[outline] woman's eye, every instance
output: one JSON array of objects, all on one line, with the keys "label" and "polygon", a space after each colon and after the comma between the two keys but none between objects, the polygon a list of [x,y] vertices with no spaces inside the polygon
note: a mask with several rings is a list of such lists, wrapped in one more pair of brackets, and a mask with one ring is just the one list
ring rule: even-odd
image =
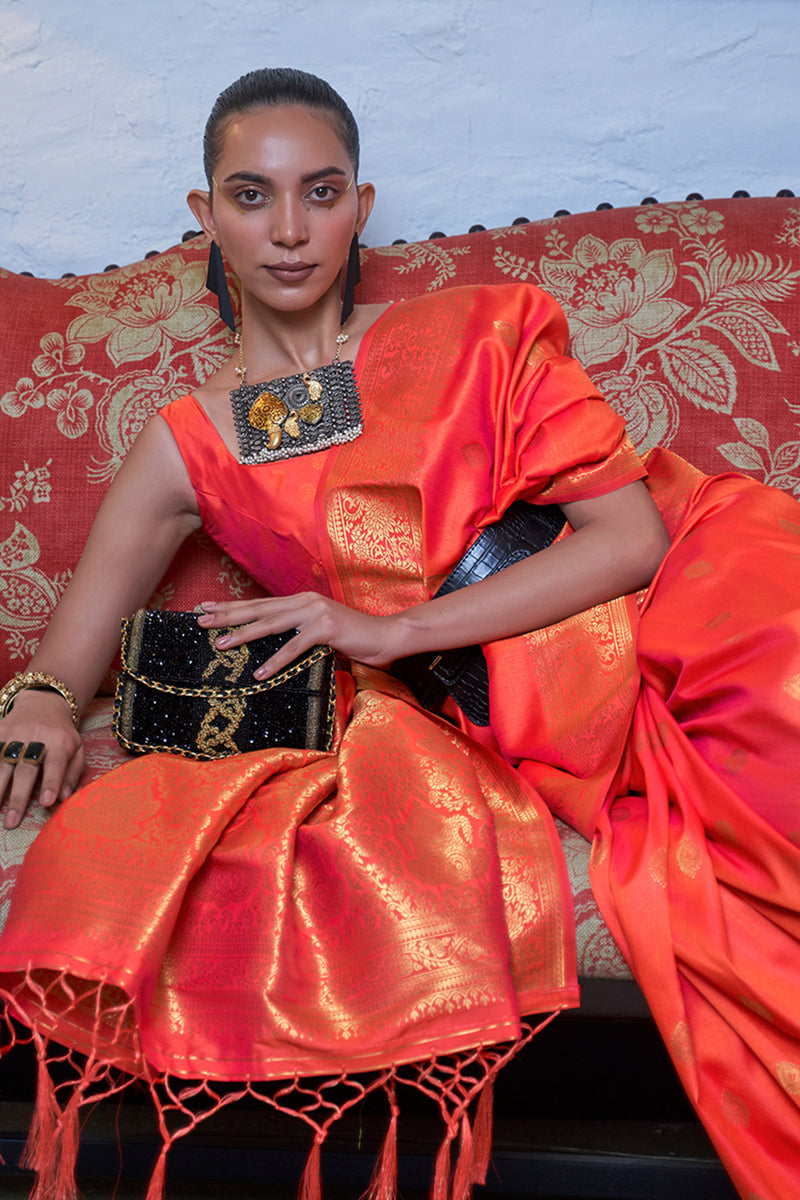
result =
[{"label": "woman's eye", "polygon": [[244,207],[254,207],[267,202],[267,199],[261,191],[255,188],[250,187],[239,190],[235,197],[237,203]]},{"label": "woman's eye", "polygon": [[330,203],[335,202],[339,195],[338,191],[334,186],[326,184],[321,184],[312,189],[310,193],[310,198],[316,201],[324,203]]}]

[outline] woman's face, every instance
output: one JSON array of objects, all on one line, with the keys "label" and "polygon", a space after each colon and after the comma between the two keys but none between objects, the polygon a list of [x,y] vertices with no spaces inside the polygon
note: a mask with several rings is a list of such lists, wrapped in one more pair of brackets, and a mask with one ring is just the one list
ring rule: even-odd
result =
[{"label": "woman's face", "polygon": [[305,107],[267,107],[235,117],[225,131],[222,153],[215,167],[212,191],[204,206],[204,229],[214,237],[245,290],[269,307],[288,312],[307,309],[339,285],[339,277],[354,234],[363,228],[372,205],[373,190],[369,184],[356,187],[352,163],[339,136],[323,116]]}]

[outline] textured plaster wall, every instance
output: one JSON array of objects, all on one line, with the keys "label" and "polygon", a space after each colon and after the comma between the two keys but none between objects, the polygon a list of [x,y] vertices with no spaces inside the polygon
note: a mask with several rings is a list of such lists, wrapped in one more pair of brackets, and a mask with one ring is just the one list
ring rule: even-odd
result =
[{"label": "textured plaster wall", "polygon": [[325,76],[348,98],[363,129],[363,175],[378,187],[378,203],[364,241],[371,244],[511,222],[516,216],[547,217],[560,207],[580,212],[606,200],[616,206],[637,203],[646,195],[678,200],[694,189],[711,198],[745,188],[753,194],[773,194],[783,186],[799,192],[798,141],[800,9],[799,0],[368,0],[135,0],[0,0],[0,137],[4,151],[0,186],[0,265],[41,275],[94,271],[173,244],[194,222],[183,201],[188,188],[202,182],[200,140],[205,117],[218,91],[243,71],[262,65],[298,65]]}]

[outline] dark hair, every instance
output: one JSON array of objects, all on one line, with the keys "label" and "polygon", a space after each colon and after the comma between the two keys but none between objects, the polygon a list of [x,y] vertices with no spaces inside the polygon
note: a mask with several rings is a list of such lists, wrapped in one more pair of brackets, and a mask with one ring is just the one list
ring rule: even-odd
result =
[{"label": "dark hair", "polygon": [[313,75],[291,68],[263,68],[245,74],[227,88],[218,96],[207,122],[203,138],[204,168],[210,189],[213,173],[221,155],[225,131],[230,120],[239,114],[256,110],[265,106],[298,106],[315,109],[328,116],[335,131],[342,141],[357,177],[359,162],[359,134],[357,124],[347,104],[327,82]]}]

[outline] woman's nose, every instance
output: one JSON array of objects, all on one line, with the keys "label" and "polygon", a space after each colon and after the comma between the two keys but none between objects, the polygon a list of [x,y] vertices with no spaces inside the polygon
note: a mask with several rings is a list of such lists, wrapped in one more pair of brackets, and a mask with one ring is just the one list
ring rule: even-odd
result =
[{"label": "woman's nose", "polygon": [[274,242],[289,246],[294,246],[307,240],[308,234],[307,212],[303,204],[299,199],[289,196],[284,196],[276,200],[271,208],[272,226],[271,235]]}]

